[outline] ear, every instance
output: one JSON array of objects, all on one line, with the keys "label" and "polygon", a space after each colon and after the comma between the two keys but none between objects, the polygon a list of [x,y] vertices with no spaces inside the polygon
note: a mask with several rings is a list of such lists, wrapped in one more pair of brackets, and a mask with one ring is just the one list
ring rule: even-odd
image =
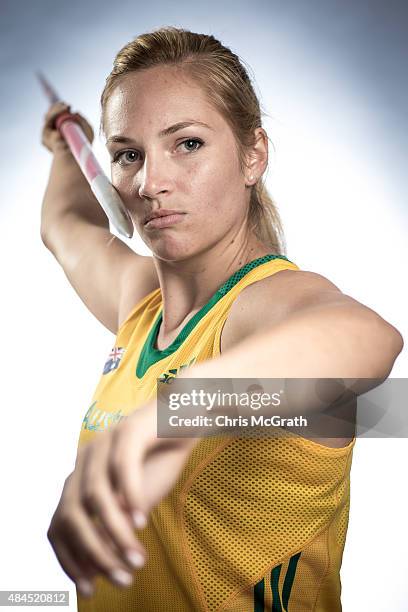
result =
[{"label": "ear", "polygon": [[254,185],[260,178],[263,174],[268,164],[268,138],[264,129],[260,127],[255,129],[254,133],[255,135],[255,140],[253,145],[247,150],[246,157],[245,184],[250,187]]}]

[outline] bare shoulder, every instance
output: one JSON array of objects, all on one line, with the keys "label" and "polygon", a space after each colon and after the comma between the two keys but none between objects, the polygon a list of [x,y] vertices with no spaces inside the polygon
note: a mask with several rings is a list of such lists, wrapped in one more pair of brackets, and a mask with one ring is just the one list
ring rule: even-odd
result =
[{"label": "bare shoulder", "polygon": [[335,284],[325,277],[315,272],[299,270],[283,270],[261,280],[254,282],[243,290],[234,302],[222,331],[221,343],[222,353],[247,337],[283,320],[290,314],[312,302],[322,303],[326,300],[352,300],[352,298],[343,294]]}]

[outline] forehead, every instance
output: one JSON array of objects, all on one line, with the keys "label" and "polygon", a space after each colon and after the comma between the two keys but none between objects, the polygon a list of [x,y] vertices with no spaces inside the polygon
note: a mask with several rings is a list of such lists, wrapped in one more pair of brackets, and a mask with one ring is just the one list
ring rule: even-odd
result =
[{"label": "forehead", "polygon": [[104,125],[106,137],[122,134],[132,137],[132,133],[140,137],[146,130],[158,132],[169,125],[188,119],[203,121],[216,129],[221,129],[226,123],[216,109],[212,106],[205,93],[198,84],[179,69],[167,66],[150,68],[139,72],[130,73],[120,80],[107,101],[104,114]]}]

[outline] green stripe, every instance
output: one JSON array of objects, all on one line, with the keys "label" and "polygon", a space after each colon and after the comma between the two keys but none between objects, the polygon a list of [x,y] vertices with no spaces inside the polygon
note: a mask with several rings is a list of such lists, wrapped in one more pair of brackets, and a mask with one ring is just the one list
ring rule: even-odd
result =
[{"label": "green stripe", "polygon": [[282,612],[282,608],[280,599],[279,588],[279,578],[282,565],[275,567],[271,572],[271,576],[272,602],[272,612]]},{"label": "green stripe", "polygon": [[254,612],[264,612],[264,596],[265,586],[264,579],[263,579],[254,585]]},{"label": "green stripe", "polygon": [[287,572],[284,581],[282,592],[282,603],[285,611],[287,612],[289,599],[296,571],[297,565],[301,552],[300,552],[293,556],[292,556],[289,562]]}]

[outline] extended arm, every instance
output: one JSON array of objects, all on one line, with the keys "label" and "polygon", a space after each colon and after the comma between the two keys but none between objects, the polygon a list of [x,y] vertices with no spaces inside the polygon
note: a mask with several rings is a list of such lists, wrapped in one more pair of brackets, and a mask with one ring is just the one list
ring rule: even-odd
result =
[{"label": "extended arm", "polygon": [[[220,414],[235,416],[238,404],[230,406],[228,402],[217,405],[217,389],[228,390],[217,383],[217,379],[251,379],[277,379],[263,382],[261,388],[263,392],[276,393],[283,388],[284,392],[279,394],[279,410],[274,403],[263,403],[263,415],[267,417],[278,413],[283,417],[308,414],[317,410],[330,416],[325,409],[334,408],[336,400],[341,397],[345,407],[349,399],[364,393],[377,386],[387,378],[404,343],[398,331],[373,311],[340,292],[332,292],[331,297],[326,294],[324,300],[309,296],[305,305],[288,316],[282,321],[248,337],[235,345],[218,358],[204,362],[184,371],[178,379],[194,379],[194,384],[181,385],[176,381],[168,391],[174,399],[186,392],[206,393],[205,405],[213,418]],[[205,436],[211,431],[195,424],[191,429],[185,428],[183,435]],[[162,436],[176,435],[172,422],[167,426],[162,418],[160,432]],[[188,418],[177,422],[186,426],[194,408],[194,401],[191,408],[179,414]],[[245,391],[245,386],[232,384],[233,392]],[[309,382],[302,380],[286,385],[285,379],[313,379]],[[346,390],[352,390],[352,395],[344,394]],[[319,422],[319,427],[324,426],[324,420]]]},{"label": "extended arm", "polygon": [[310,377],[331,378],[387,378],[399,353],[403,347],[402,335],[391,325],[371,310],[345,295],[340,293],[334,293],[332,300],[326,300],[322,305],[317,298],[289,315],[281,322],[261,330],[240,342],[218,358],[199,364],[183,373],[181,378],[306,378]]}]

